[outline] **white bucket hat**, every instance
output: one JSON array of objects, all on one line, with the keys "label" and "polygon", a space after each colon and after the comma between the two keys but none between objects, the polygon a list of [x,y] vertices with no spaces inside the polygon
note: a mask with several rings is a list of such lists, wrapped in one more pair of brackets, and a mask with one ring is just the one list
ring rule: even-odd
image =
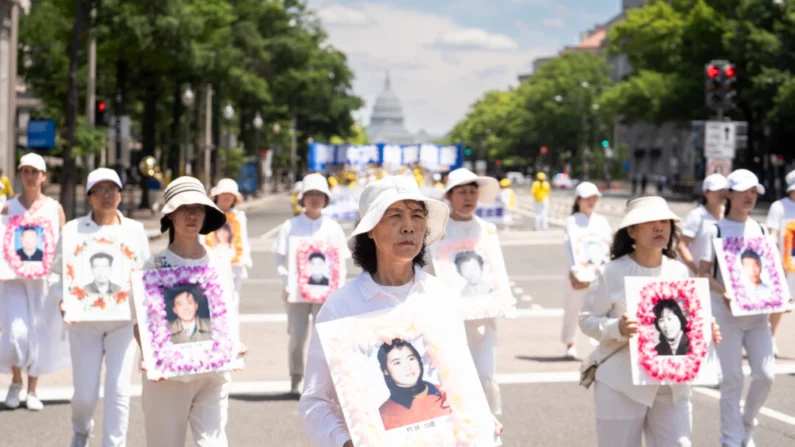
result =
[{"label": "white bucket hat", "polygon": [[172,181],[166,188],[164,192],[164,199],[165,203],[161,211],[161,233],[167,231],[170,226],[170,220],[167,216],[181,206],[185,205],[200,204],[205,206],[206,212],[205,220],[199,234],[208,234],[222,227],[226,222],[226,216],[207,195],[203,185],[198,179],[188,176],[183,176]]},{"label": "white bucket hat", "polygon": [[755,187],[760,195],[765,195],[765,187],[759,183],[758,178],[753,172],[745,169],[739,169],[732,172],[727,178],[727,189],[743,192]]},{"label": "white bucket hat", "polygon": [[369,232],[379,223],[387,209],[394,203],[407,200],[420,202],[424,203],[428,211],[427,222],[427,235],[424,241],[427,247],[443,236],[448,219],[449,209],[443,202],[426,197],[420,191],[417,183],[412,177],[398,176],[386,176],[381,179],[366,186],[361,195],[359,202],[359,209],[361,220],[348,239],[348,246],[352,251],[355,247],[355,237]]},{"label": "white bucket hat", "polygon": [[786,192],[789,193],[793,191],[795,191],[795,170],[793,170],[786,175],[785,180],[788,186]]},{"label": "white bucket hat", "polygon": [[326,206],[330,203],[330,193],[327,179],[322,174],[315,173],[309,174],[304,177],[301,183],[301,188],[298,197],[298,204],[303,207],[303,195],[311,191],[318,191],[326,195],[327,199]]},{"label": "white bucket hat", "polygon": [[582,182],[577,185],[576,190],[576,196],[582,198],[586,198],[590,197],[595,196],[601,197],[602,195],[599,190],[597,186],[593,183],[589,182]]},{"label": "white bucket hat", "polygon": [[45,160],[40,155],[33,153],[29,153],[22,156],[19,163],[18,170],[25,166],[33,167],[33,168],[43,172],[47,171]]},{"label": "white bucket hat", "polygon": [[708,176],[704,179],[702,186],[702,192],[713,191],[718,191],[727,189],[728,180],[722,174],[716,173]]},{"label": "white bucket hat", "polygon": [[216,186],[211,189],[210,193],[210,197],[214,198],[221,194],[227,193],[232,194],[235,196],[238,202],[242,202],[244,199],[242,195],[239,191],[239,187],[237,182],[230,178],[224,178],[219,181]]},{"label": "white bucket hat", "polygon": [[459,168],[449,173],[447,182],[445,186],[445,195],[457,186],[475,183],[478,185],[478,200],[483,203],[489,203],[494,201],[500,192],[500,188],[499,183],[496,178],[477,175],[471,171],[465,168]]},{"label": "white bucket hat", "polygon": [[643,197],[632,200],[628,203],[627,212],[620,224],[618,230],[642,223],[666,220],[680,221],[679,217],[671,211],[665,199],[658,196],[651,196],[647,197]]},{"label": "white bucket hat", "polygon": [[118,186],[120,189],[124,188],[117,172],[108,168],[98,168],[88,174],[86,185],[86,193],[90,192],[93,187],[98,183],[106,181],[111,182]]}]

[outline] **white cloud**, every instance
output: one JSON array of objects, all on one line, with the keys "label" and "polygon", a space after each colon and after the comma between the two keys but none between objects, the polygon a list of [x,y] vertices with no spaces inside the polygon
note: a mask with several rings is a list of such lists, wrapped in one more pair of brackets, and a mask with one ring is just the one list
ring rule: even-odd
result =
[{"label": "white cloud", "polygon": [[464,50],[513,50],[518,48],[518,44],[514,40],[507,36],[502,34],[492,34],[482,29],[472,28],[449,31],[439,33],[432,45],[438,48]]},{"label": "white cloud", "polygon": [[565,19],[559,17],[555,17],[553,18],[548,18],[543,20],[543,24],[547,27],[552,28],[563,28],[567,25]]},{"label": "white cloud", "polygon": [[325,26],[329,27],[338,26],[345,26],[358,27],[370,25],[374,21],[365,13],[360,9],[337,4],[332,4],[323,7],[317,11],[317,15],[321,20]]},{"label": "white cloud", "polygon": [[[350,65],[355,74],[354,91],[365,100],[365,107],[354,114],[362,123],[367,124],[376,98],[383,88],[385,71],[390,70],[393,89],[401,101],[408,130],[426,129],[430,134],[445,134],[467,111],[469,106],[487,90],[502,89],[518,83],[517,77],[536,57],[554,53],[560,44],[540,30],[528,30],[528,42],[532,42],[532,47],[524,47],[508,37],[466,27],[445,16],[378,2],[358,4],[359,11],[370,20],[369,24],[354,26],[332,26],[323,21],[329,32],[330,43],[348,55]],[[318,6],[318,0],[310,0],[309,7]],[[441,47],[436,45],[440,40],[448,45]],[[334,3],[325,2],[324,7],[331,7]]]}]

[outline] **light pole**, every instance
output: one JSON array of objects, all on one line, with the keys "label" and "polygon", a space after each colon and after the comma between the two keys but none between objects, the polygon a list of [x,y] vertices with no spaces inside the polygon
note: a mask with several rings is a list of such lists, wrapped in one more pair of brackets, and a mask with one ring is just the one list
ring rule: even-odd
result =
[{"label": "light pole", "polygon": [[256,162],[256,189],[254,192],[255,197],[257,197],[262,187],[262,171],[261,167],[260,144],[260,131],[264,123],[259,111],[257,112],[254,118],[252,123],[255,129],[255,140]]},{"label": "light pole", "polygon": [[224,167],[226,176],[230,175],[229,170],[229,166],[231,155],[231,120],[234,118],[235,114],[234,108],[232,106],[229,102],[225,107],[223,111],[223,115],[227,123],[226,142],[225,140],[226,152]]},{"label": "light pole", "polygon": [[294,114],[291,121],[290,135],[291,133],[291,165],[289,174],[288,178],[288,182],[290,187],[295,183],[295,179],[297,174],[297,149],[296,126],[296,118]]},{"label": "light pole", "polygon": [[190,110],[194,103],[195,97],[191,89],[190,85],[187,85],[181,96],[182,103],[185,108],[184,117],[184,137],[185,141],[183,149],[180,153],[180,164],[184,171],[184,175],[192,176],[192,154],[190,150]]},{"label": "light pole", "polygon": [[[277,122],[272,125],[273,139],[273,145],[271,159],[272,164],[276,156],[281,154],[281,149],[278,143],[278,137],[280,133],[281,129],[281,125]],[[274,182],[275,183],[273,187],[274,191],[278,191],[278,186],[282,176],[278,175]],[[281,173],[281,170],[278,172]]]}]

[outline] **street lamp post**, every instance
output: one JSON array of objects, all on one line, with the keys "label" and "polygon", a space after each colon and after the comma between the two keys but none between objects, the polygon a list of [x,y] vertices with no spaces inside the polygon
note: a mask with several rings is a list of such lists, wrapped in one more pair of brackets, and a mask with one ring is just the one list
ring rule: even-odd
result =
[{"label": "street lamp post", "polygon": [[[278,137],[280,133],[281,129],[281,125],[277,122],[272,125],[273,139],[272,152],[271,161],[272,164],[276,157],[281,155],[281,147],[279,146]],[[279,174],[274,181],[273,190],[278,192],[278,187],[281,180],[281,170],[279,170]]]},{"label": "street lamp post", "polygon": [[262,188],[262,172],[261,167],[260,144],[260,131],[264,123],[264,122],[259,112],[257,112],[254,118],[252,123],[255,129],[255,140],[256,162],[256,190],[253,192],[256,198],[259,194],[259,193]]},{"label": "street lamp post", "polygon": [[231,155],[231,120],[234,118],[235,114],[234,108],[232,106],[229,102],[225,107],[223,111],[223,115],[227,123],[226,142],[225,140],[226,152],[225,162],[224,166],[226,176],[230,175],[229,167]]},{"label": "street lamp post", "polygon": [[184,91],[181,98],[183,106],[185,107],[184,120],[184,135],[185,141],[183,150],[180,153],[180,165],[184,170],[184,174],[189,176],[192,175],[192,154],[190,150],[190,110],[194,103],[195,97],[189,84]]},{"label": "street lamp post", "polygon": [[291,121],[290,135],[291,133],[291,164],[290,171],[288,177],[288,183],[290,187],[295,184],[295,180],[297,173],[297,150],[296,127],[296,118],[294,114]]}]

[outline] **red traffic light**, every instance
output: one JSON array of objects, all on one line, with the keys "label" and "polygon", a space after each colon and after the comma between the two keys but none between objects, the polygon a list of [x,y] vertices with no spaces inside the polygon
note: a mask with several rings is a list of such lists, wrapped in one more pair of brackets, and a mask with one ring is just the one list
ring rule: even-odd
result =
[{"label": "red traffic light", "polygon": [[724,74],[727,78],[731,78],[735,77],[736,73],[736,69],[733,66],[729,65],[724,68]]},{"label": "red traffic light", "polygon": [[107,111],[106,110],[106,102],[104,101],[98,101],[97,104],[97,110],[101,112]]},{"label": "red traffic light", "polygon": [[714,79],[716,77],[720,74],[720,69],[718,68],[714,65],[709,65],[707,68],[706,73],[707,71],[707,76]]},{"label": "red traffic light", "polygon": [[542,154],[546,154],[548,152],[548,148],[545,146],[543,147],[541,147],[541,152]]}]

